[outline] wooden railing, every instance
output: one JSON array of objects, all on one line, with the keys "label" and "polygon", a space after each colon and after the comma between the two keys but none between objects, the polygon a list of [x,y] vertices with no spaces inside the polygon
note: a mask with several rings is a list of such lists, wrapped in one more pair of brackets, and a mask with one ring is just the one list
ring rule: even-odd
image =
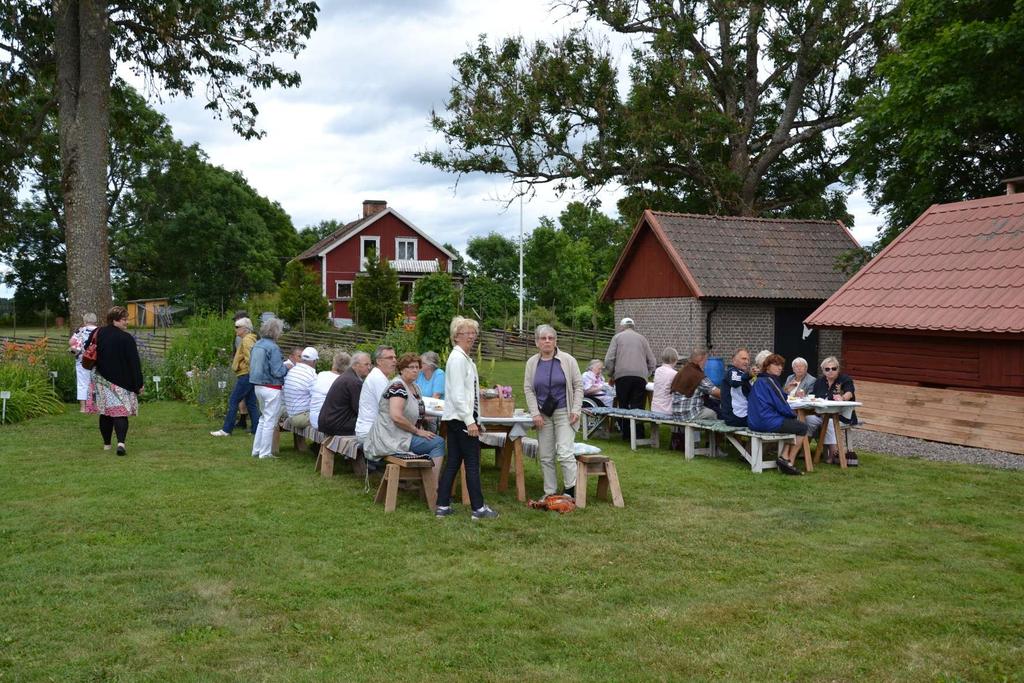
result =
[{"label": "wooden railing", "polygon": [[[151,354],[157,358],[164,358],[171,342],[171,338],[160,333],[141,331],[129,330],[134,335],[141,354]],[[68,333],[62,331],[56,334],[46,336],[46,356],[60,355],[67,353],[68,343]],[[20,335],[16,336],[0,336],[0,344],[10,341],[18,344],[35,343],[42,339],[42,335],[29,336]]]}]

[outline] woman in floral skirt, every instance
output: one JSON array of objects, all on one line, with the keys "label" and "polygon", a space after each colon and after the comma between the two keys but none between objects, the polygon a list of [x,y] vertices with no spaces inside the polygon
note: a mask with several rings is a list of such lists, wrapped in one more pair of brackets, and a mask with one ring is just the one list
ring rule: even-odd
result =
[{"label": "woman in floral skirt", "polygon": [[125,441],[128,430],[128,417],[138,415],[138,395],[143,391],[143,378],[140,359],[134,337],[126,331],[128,312],[124,307],[115,306],[107,313],[107,325],[92,331],[86,346],[95,344],[97,355],[96,364],[93,370],[85,412],[99,414],[99,426],[105,450],[110,450],[112,437],[116,432],[118,456],[126,455]]}]

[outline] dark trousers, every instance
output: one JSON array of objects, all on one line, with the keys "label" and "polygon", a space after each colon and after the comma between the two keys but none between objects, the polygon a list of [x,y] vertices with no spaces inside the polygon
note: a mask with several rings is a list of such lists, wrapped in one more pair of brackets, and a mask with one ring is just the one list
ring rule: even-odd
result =
[{"label": "dark trousers", "polygon": [[224,432],[231,433],[235,425],[239,403],[244,400],[250,417],[250,432],[255,434],[260,416],[260,412],[254,388],[250,381],[248,372],[238,377],[230,395],[227,412],[222,428]]},{"label": "dark trousers", "polygon": [[[624,376],[615,380],[616,397],[620,408],[631,409],[643,409],[646,401],[646,377]],[[630,441],[629,421],[625,419],[619,419],[622,440]],[[637,427],[637,438],[645,438],[642,423],[638,422]]]},{"label": "dark trousers", "polygon": [[800,436],[803,436],[807,434],[808,428],[807,424],[804,422],[794,418],[784,418],[781,425],[777,431],[778,433],[793,434]]},{"label": "dark trousers", "polygon": [[447,423],[447,454],[444,467],[438,487],[437,506],[448,507],[451,502],[451,489],[461,465],[465,462],[466,482],[473,511],[484,506],[480,475],[480,443],[478,438],[470,437],[467,432],[465,422],[450,419]]},{"label": "dark trousers", "polygon": [[104,445],[111,445],[111,438],[113,433],[116,432],[118,443],[125,443],[129,425],[127,417],[114,417],[103,415],[99,415],[99,427]]}]

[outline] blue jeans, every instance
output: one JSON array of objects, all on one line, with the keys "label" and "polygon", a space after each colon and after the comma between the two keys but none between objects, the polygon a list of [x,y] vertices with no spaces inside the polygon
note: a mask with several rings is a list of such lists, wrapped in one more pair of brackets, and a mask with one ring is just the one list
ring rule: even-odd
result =
[{"label": "blue jeans", "polygon": [[429,438],[421,437],[417,435],[413,435],[411,439],[410,451],[418,455],[426,455],[433,459],[444,457],[444,450],[445,444],[444,439],[439,436],[435,435]]},{"label": "blue jeans", "polygon": [[231,433],[236,421],[239,401],[244,400],[250,417],[250,432],[255,435],[260,416],[260,412],[253,385],[249,382],[249,373],[238,376],[238,377],[228,401],[228,407],[222,429],[224,432]]}]

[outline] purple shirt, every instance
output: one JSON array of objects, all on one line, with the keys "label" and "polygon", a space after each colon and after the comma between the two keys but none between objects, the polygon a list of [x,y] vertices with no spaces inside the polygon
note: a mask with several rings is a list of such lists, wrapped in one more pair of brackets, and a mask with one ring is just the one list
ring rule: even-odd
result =
[{"label": "purple shirt", "polygon": [[566,378],[557,357],[550,360],[539,359],[534,378],[533,384],[538,406],[542,406],[549,395],[553,396],[556,402],[556,408],[567,408],[566,393]]}]

